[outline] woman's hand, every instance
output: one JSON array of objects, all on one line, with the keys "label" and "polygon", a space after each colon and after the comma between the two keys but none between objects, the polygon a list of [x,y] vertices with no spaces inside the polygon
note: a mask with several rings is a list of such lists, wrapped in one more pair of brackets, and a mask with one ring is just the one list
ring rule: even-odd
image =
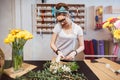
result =
[{"label": "woman's hand", "polygon": [[73,60],[76,54],[77,54],[76,51],[72,51],[69,55],[65,57],[65,60]]},{"label": "woman's hand", "polygon": [[62,58],[66,57],[62,54],[65,54],[60,51],[58,51],[58,56],[60,56]]},{"label": "woman's hand", "polygon": [[65,58],[62,52],[60,51],[58,51],[58,56],[56,58],[56,62],[60,62],[60,60]]}]

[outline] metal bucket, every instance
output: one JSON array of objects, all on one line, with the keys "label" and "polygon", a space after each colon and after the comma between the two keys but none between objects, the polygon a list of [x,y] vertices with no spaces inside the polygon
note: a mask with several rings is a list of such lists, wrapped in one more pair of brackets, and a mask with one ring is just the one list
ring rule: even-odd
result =
[{"label": "metal bucket", "polygon": [[1,77],[3,72],[4,66],[4,61],[5,59],[3,51],[0,49],[0,79]]}]

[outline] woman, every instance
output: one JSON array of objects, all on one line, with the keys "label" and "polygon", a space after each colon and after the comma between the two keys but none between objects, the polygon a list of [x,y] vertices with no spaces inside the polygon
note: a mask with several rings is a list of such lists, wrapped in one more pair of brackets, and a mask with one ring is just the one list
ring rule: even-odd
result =
[{"label": "woman", "polygon": [[[57,23],[54,28],[53,31],[53,32],[50,45],[53,50],[58,56],[59,57],[65,60],[73,60],[75,56],[79,53],[84,50],[84,43],[83,36],[83,32],[80,26],[79,26],[73,22],[72,21],[70,18],[69,9],[67,4],[63,3],[58,3],[56,6],[56,17]],[[76,47],[76,44],[78,44],[78,47]]]}]

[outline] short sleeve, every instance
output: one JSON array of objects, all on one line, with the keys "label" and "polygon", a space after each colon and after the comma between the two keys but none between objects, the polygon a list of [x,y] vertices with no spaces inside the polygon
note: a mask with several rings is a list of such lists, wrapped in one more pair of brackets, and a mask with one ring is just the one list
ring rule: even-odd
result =
[{"label": "short sleeve", "polygon": [[78,35],[83,35],[83,30],[79,25],[78,28]]},{"label": "short sleeve", "polygon": [[60,24],[57,23],[54,28],[53,31],[53,33],[59,33],[61,31],[61,27]]},{"label": "short sleeve", "polygon": [[75,24],[74,27],[75,25],[74,29],[74,33],[81,36],[83,35],[83,31],[81,27]]}]

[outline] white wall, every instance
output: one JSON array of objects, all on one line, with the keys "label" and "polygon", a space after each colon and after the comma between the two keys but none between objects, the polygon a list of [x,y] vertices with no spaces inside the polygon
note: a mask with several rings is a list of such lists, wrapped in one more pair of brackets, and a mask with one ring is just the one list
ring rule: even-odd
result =
[{"label": "white wall", "polygon": [[[33,20],[33,14],[32,9],[36,2],[41,2],[41,0],[7,0],[0,0],[0,38],[0,46],[3,50],[5,53],[5,58],[7,59],[11,59],[11,50],[10,46],[3,43],[3,41],[8,32],[9,28],[13,28],[14,27],[28,30],[29,31],[34,34],[34,38],[26,43],[24,50],[24,59],[27,60],[48,60],[52,58],[56,54],[53,54],[51,49],[50,48],[50,41],[51,35],[43,35],[43,37],[37,34],[36,34],[35,30],[35,26]],[[109,39],[110,37],[109,32],[108,34],[105,30],[95,31],[94,31],[91,25],[91,14],[89,14],[91,10],[89,8],[92,6],[96,6],[103,5],[103,6],[114,5],[112,6],[118,5],[119,7],[120,0],[109,0],[109,3],[108,0],[62,0],[46,0],[47,3],[55,3],[55,4],[59,2],[65,2],[73,4],[85,4],[86,6],[86,28],[87,32],[85,36],[84,34],[85,39]],[[105,15],[103,16],[106,18],[107,15]],[[94,20],[93,18],[92,20]]]},{"label": "white wall", "polygon": [[11,52],[10,54],[11,50],[11,47],[8,45],[4,44],[4,42],[3,42],[5,37],[8,33],[9,29],[13,28],[15,23],[14,12],[14,8],[13,10],[14,6],[14,0],[0,0],[0,47],[3,51],[5,53],[5,57],[6,59],[10,59],[11,57]]}]

